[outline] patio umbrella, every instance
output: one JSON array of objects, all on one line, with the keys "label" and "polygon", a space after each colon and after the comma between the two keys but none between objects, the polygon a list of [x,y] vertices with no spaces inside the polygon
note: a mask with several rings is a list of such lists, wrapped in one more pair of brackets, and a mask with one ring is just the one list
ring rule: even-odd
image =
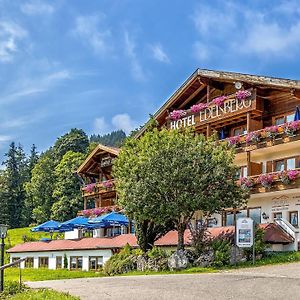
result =
[{"label": "patio umbrella", "polygon": [[295,112],[294,121],[299,121],[300,119],[300,110],[298,106],[297,105]]},{"label": "patio umbrella", "polygon": [[52,220],[50,220],[35,227],[31,229],[31,231],[36,232],[49,232],[50,234],[51,239],[54,232],[58,232],[60,231],[59,227],[60,223],[56,221]]},{"label": "patio umbrella", "polygon": [[82,228],[89,229],[93,229],[96,227],[92,224],[88,223],[89,219],[83,216],[79,216],[64,222],[60,224],[59,228],[63,231],[74,230],[74,228]]},{"label": "patio umbrella", "polygon": [[100,216],[88,221],[91,224],[99,225],[100,227],[117,226],[128,226],[129,222],[128,218],[122,214],[120,214],[122,213],[113,212]]}]

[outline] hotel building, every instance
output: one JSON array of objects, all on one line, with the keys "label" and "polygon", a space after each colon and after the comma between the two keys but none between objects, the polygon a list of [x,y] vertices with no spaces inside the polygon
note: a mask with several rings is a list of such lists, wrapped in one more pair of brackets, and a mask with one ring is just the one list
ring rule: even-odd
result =
[{"label": "hotel building", "polygon": [[[234,162],[239,168],[236,181],[251,193],[247,206],[236,209],[228,208],[221,214],[217,214],[211,217],[211,230],[213,234],[219,234],[223,228],[233,230],[236,218],[248,216],[266,230],[265,241],[272,243],[272,249],[277,251],[298,250],[299,234],[300,185],[300,111],[296,109],[300,102],[300,81],[244,74],[197,69],[175,92],[154,115],[160,127],[164,127],[171,130],[187,127],[193,127],[197,133],[209,136],[216,134],[220,143],[229,143],[236,152]],[[66,240],[59,241],[24,243],[9,250],[12,260],[23,256],[31,257],[33,267],[39,267],[46,260],[49,268],[56,268],[58,256],[58,266],[66,253],[70,268],[94,269],[101,265],[116,251],[128,243],[137,247],[131,224],[127,227],[110,227],[94,230],[93,237],[83,238],[79,230],[66,234]],[[78,214],[92,217],[117,209],[117,196],[113,179],[111,173],[113,162],[120,150],[116,148],[98,145],[77,171],[84,184],[82,191],[84,210]],[[171,231],[156,244],[160,246],[176,246],[177,236]],[[145,130],[146,126],[137,133],[136,138],[140,137]],[[193,222],[197,222],[200,214],[195,214]]]}]

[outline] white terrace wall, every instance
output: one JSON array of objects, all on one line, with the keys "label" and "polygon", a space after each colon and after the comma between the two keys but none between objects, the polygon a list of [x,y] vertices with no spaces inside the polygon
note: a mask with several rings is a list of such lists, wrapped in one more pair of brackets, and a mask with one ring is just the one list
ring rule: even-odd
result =
[{"label": "white terrace wall", "polygon": [[[34,252],[10,253],[10,262],[13,258],[34,257],[34,268],[39,268],[39,257],[49,257],[49,269],[56,269],[56,257],[62,257],[64,261],[64,257],[66,254],[68,261],[68,268],[70,268],[70,257],[75,256],[82,257],[82,270],[87,271],[89,270],[89,257],[98,256],[103,256],[103,264],[105,264],[108,259],[113,255],[112,250],[108,249],[101,249],[97,250],[78,250],[56,251]],[[21,268],[25,268],[25,262],[21,262]],[[63,260],[62,263],[63,266]]]}]

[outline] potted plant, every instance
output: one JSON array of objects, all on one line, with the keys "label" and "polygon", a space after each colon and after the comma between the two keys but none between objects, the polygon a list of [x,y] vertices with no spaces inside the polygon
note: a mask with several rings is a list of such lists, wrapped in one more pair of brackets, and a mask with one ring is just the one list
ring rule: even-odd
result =
[{"label": "potted plant", "polygon": [[300,173],[300,171],[296,170],[290,170],[286,171],[283,171],[279,173],[279,177],[282,183],[286,185],[290,184],[295,181],[298,177]]},{"label": "potted plant", "polygon": [[258,183],[260,184],[267,189],[270,189],[272,186],[274,182],[274,176],[271,174],[262,174],[258,177],[257,182]]}]

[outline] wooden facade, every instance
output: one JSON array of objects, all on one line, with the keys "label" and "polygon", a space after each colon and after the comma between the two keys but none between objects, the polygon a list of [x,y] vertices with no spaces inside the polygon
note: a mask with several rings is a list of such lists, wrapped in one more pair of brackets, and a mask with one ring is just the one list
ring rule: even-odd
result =
[{"label": "wooden facade", "polygon": [[117,156],[119,152],[119,148],[110,147],[103,145],[98,145],[87,158],[79,168],[76,173],[81,177],[83,184],[81,189],[84,202],[84,209],[95,208],[100,208],[114,206],[116,203],[116,197],[115,184],[114,180],[111,175],[113,162]]}]

